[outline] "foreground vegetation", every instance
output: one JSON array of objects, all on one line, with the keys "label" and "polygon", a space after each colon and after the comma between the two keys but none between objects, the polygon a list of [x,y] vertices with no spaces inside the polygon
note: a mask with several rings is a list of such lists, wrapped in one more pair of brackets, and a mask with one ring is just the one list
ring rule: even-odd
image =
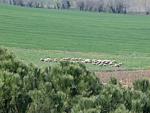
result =
[{"label": "foreground vegetation", "polygon": [[[35,9],[15,7],[13,6],[0,5],[0,41],[0,45],[7,47],[15,47],[11,48],[17,55],[20,59],[24,59],[25,62],[32,62],[40,65],[39,59],[45,57],[59,57],[57,58],[66,57],[73,57],[92,58],[105,59],[116,60],[123,63],[123,68],[128,69],[149,69],[150,55],[149,53],[150,49],[149,44],[150,46],[150,31],[149,33],[150,25],[149,16],[117,15],[110,14],[86,13],[75,11],[65,11],[49,10]],[[87,66],[92,70],[99,70],[99,67]],[[49,50],[57,50],[55,51],[47,51]],[[63,52],[67,50],[69,52]],[[80,53],[73,52],[75,51]]]},{"label": "foreground vegetation", "polygon": [[33,65],[34,64],[27,65],[17,60],[12,54],[8,52],[4,49],[0,49],[0,112],[3,113],[132,113],[150,113],[150,80],[141,80],[135,81],[132,88],[125,88],[119,83],[113,77],[108,84],[104,86],[94,74],[86,70],[85,66],[81,64],[77,64],[62,62],[58,65],[53,67],[39,68]]}]

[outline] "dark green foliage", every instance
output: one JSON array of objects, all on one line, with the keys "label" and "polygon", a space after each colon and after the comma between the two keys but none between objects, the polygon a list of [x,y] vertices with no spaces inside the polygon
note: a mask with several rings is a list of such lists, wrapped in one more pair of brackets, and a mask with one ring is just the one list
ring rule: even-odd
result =
[{"label": "dark green foliage", "polygon": [[149,80],[145,80],[147,79],[143,80],[138,80],[134,82],[134,89],[139,90],[143,92],[146,92],[150,90],[150,84]]},{"label": "dark green foliage", "polygon": [[104,86],[94,74],[86,70],[85,66],[81,64],[77,64],[65,62],[62,62],[58,65],[54,67],[47,67],[43,69],[37,67],[32,64],[28,65],[16,60],[14,56],[6,50],[0,48],[0,109],[0,113],[132,113],[150,113],[150,88],[149,84],[150,84],[148,80],[139,80],[134,83],[134,88],[129,88],[127,89],[122,87],[116,79],[111,78],[110,83]]},{"label": "dark green foliage", "polygon": [[112,77],[112,79],[111,77],[109,83],[115,85],[119,84],[117,83],[117,79]]}]

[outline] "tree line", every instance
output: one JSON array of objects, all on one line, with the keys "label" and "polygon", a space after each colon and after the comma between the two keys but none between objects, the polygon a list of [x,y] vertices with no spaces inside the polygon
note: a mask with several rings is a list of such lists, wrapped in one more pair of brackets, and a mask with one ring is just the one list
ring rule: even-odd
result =
[{"label": "tree line", "polygon": [[59,9],[75,9],[83,11],[87,11],[102,12],[120,13],[131,13],[129,12],[144,13],[149,14],[150,10],[150,0],[0,0],[0,3],[4,3],[13,5],[17,5],[27,7],[42,8]]},{"label": "tree line", "polygon": [[150,113],[150,81],[145,79],[141,80],[135,81],[132,88],[124,88],[115,78],[111,78],[107,85],[103,85],[99,79],[93,73],[89,72],[83,64],[63,62],[53,67],[49,67],[39,68],[32,64],[27,65],[20,61],[15,58],[13,54],[9,52],[5,49],[0,49],[0,113]]}]

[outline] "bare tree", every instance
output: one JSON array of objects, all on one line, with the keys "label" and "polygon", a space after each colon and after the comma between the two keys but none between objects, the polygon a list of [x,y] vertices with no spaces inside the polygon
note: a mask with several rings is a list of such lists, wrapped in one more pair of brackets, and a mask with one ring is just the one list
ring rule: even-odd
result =
[{"label": "bare tree", "polygon": [[67,9],[74,8],[83,11],[89,11],[104,12],[121,13],[135,12],[139,12],[143,13],[150,14],[150,0],[0,0],[0,3],[4,3],[13,5],[17,5],[27,7],[44,8],[48,8],[63,9]]},{"label": "bare tree", "polygon": [[71,6],[70,1],[68,0],[62,0],[61,3],[62,9],[69,9]]},{"label": "bare tree", "polygon": [[76,3],[77,8],[81,9],[79,10],[84,10],[85,5],[84,0],[77,0]]}]

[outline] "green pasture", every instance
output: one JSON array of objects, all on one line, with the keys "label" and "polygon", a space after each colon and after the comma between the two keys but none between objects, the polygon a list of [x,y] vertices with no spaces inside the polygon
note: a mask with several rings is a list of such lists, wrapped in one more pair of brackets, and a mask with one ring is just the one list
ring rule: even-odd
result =
[{"label": "green pasture", "polygon": [[[113,59],[123,63],[122,69],[149,69],[150,67],[150,16],[138,15],[109,14],[102,13],[82,12],[76,11],[56,10],[44,9],[24,8],[4,5],[0,5],[0,46],[8,48],[15,53],[17,57],[23,60],[28,63],[32,62],[38,65],[46,65],[39,61],[40,58],[47,57],[75,57],[88,58],[109,59]],[[92,70],[98,70],[105,69],[105,67],[102,68],[97,66],[87,65],[88,68]]]}]

